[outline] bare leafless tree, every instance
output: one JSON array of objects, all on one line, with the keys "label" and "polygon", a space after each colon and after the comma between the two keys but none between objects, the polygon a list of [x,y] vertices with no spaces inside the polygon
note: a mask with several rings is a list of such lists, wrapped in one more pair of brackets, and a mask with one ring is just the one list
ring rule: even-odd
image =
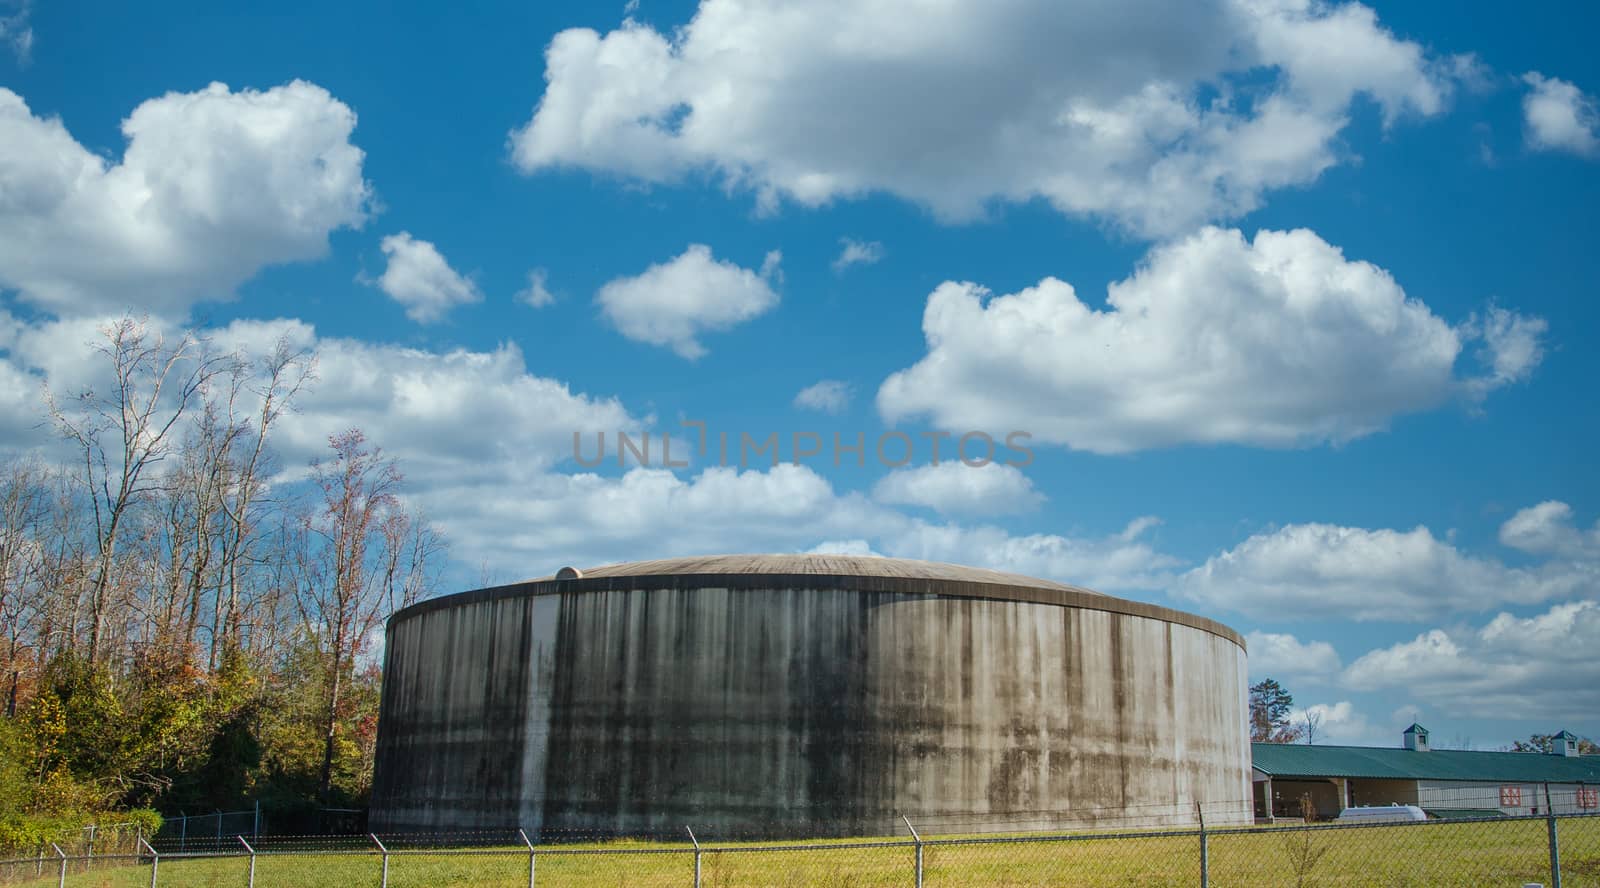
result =
[{"label": "bare leafless tree", "polygon": [[[270,452],[266,447],[270,431],[280,417],[293,406],[294,400],[315,376],[315,357],[293,346],[287,338],[279,338],[271,354],[262,359],[252,373],[235,376],[226,404],[230,419],[239,416],[243,391],[255,399],[253,417],[230,422],[230,427],[239,429],[244,442],[230,464],[231,477],[220,502],[226,522],[220,554],[222,586],[218,591],[218,612],[227,614],[223,631],[230,644],[239,644],[247,603],[241,599],[243,569],[251,563],[253,546],[260,520],[255,510],[265,491],[264,477],[269,468]],[[236,444],[239,438],[231,438],[229,444]],[[211,662],[217,661],[214,648]]]},{"label": "bare leafless tree", "polygon": [[[330,799],[346,770],[358,765],[348,739],[369,756],[375,667],[366,652],[387,613],[433,594],[444,546],[437,530],[399,498],[401,476],[396,464],[355,430],[331,438],[328,458],[312,464],[310,484],[281,480],[270,446],[280,422],[315,375],[315,358],[284,340],[259,359],[218,352],[192,334],[168,335],[145,321],[126,318],[103,327],[90,385],[69,394],[57,380],[45,386],[50,416],[71,453],[67,468],[0,465],[0,711],[17,711],[47,698],[45,681],[100,681],[135,713],[190,718],[200,711],[242,714],[280,703],[293,711],[277,731],[315,730],[321,754],[296,764],[316,769],[318,796]],[[114,774],[115,791],[152,798],[168,791],[192,740],[188,724],[161,722],[157,757],[122,749],[141,763]],[[169,692],[186,705],[138,711],[138,706]]]},{"label": "bare leafless tree", "polygon": [[30,641],[43,603],[36,583],[45,566],[40,525],[48,507],[47,491],[43,481],[47,471],[33,461],[15,461],[0,468],[0,634],[4,635],[6,684],[5,713],[8,718],[16,715],[24,645]]},{"label": "bare leafless tree", "polygon": [[400,550],[413,536],[397,495],[402,477],[396,465],[377,448],[369,446],[362,431],[352,430],[330,438],[333,459],[314,464],[314,480],[321,496],[306,522],[311,546],[304,575],[297,588],[299,608],[327,658],[328,680],[324,706],[324,749],[317,792],[325,800],[329,796],[336,749],[339,713],[345,673],[352,668],[372,630],[378,625],[399,576]]},{"label": "bare leafless tree", "polygon": [[80,484],[65,473],[55,472],[48,477],[46,484],[47,503],[40,541],[42,568],[38,583],[41,613],[36,638],[36,657],[45,658],[59,651],[74,649],[85,585],[92,567],[88,539],[87,517],[81,508]]},{"label": "bare leafless tree", "polygon": [[208,354],[202,341],[187,332],[171,343],[145,320],[126,317],[105,326],[93,348],[108,360],[113,375],[106,389],[85,388],[64,404],[47,387],[47,398],[52,419],[61,435],[74,445],[78,455],[82,487],[91,506],[94,526],[95,563],[87,585],[89,630],[88,657],[93,663],[102,657],[116,547],[131,508],[153,490],[155,470],[173,449],[179,426],[202,390],[226,366],[225,358]]},{"label": "bare leafless tree", "polygon": [[445,548],[443,540],[425,517],[397,509],[386,520],[382,528],[384,538],[382,587],[387,612],[392,612],[430,596],[434,590],[436,579],[432,572]]},{"label": "bare leafless tree", "polygon": [[1314,745],[1324,722],[1324,716],[1322,712],[1313,708],[1304,709],[1301,717],[1300,732],[1305,744]]}]

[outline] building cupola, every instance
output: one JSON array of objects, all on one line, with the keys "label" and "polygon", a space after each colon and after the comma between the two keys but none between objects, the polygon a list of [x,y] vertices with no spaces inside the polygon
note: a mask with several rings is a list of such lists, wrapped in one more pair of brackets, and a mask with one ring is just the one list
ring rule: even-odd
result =
[{"label": "building cupola", "polygon": [[1404,747],[1409,750],[1416,751],[1428,751],[1429,747],[1428,738],[1428,730],[1416,723],[1414,723],[1403,732]]},{"label": "building cupola", "polygon": [[1551,737],[1551,754],[1566,757],[1571,757],[1579,755],[1579,740],[1577,736],[1567,730],[1563,730]]}]

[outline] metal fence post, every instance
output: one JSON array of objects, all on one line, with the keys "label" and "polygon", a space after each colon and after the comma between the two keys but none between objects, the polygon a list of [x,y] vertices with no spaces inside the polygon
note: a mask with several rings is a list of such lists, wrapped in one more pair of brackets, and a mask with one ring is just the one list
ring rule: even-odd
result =
[{"label": "metal fence post", "polygon": [[536,862],[536,852],[535,847],[523,829],[519,828],[518,833],[529,850],[528,877],[528,888],[535,888]]},{"label": "metal fence post", "polygon": [[242,836],[236,836],[240,844],[245,848],[249,855],[249,863],[247,888],[254,888],[254,884],[256,868],[256,853],[252,846],[244,840]]},{"label": "metal fence post", "polygon": [[35,878],[42,877],[42,865],[44,857],[44,850],[41,845],[38,849]]},{"label": "metal fence post", "polygon": [[97,832],[97,824],[92,824],[86,828],[87,833],[86,854],[90,861],[92,861],[94,850],[94,844]]},{"label": "metal fence post", "polygon": [[387,888],[387,884],[389,872],[389,853],[386,848],[376,836],[375,834],[369,833],[369,837],[379,849],[381,853],[381,873],[380,888]]},{"label": "metal fence post", "polygon": [[138,844],[143,846],[152,855],[152,866],[149,887],[156,888],[159,863],[159,855],[153,847],[143,839],[142,834],[138,837]]},{"label": "metal fence post", "polygon": [[917,831],[906,816],[902,814],[902,819],[906,824],[915,842],[915,888],[923,888],[924,878],[924,854],[923,843]]},{"label": "metal fence post", "polygon": [[694,888],[700,888],[701,884],[702,864],[702,854],[700,845],[691,828],[685,825],[685,828],[694,846]]},{"label": "metal fence post", "polygon": [[58,845],[52,842],[51,846],[56,852],[60,859],[59,869],[58,888],[64,888],[67,874],[68,862],[67,855],[60,849]]},{"label": "metal fence post", "polygon": [[188,817],[184,812],[180,811],[179,819],[180,825],[180,853],[184,852],[186,845],[187,823]]},{"label": "metal fence post", "polygon": [[1561,888],[1562,882],[1558,837],[1558,829],[1556,816],[1552,805],[1549,784],[1545,782],[1544,791],[1546,804],[1549,856],[1552,888]]},{"label": "metal fence post", "polygon": [[1199,825],[1200,863],[1200,888],[1208,888],[1209,882],[1209,839],[1205,824],[1203,809],[1199,801],[1195,803]]},{"label": "metal fence post", "polygon": [[221,810],[216,810],[216,826],[215,847],[220,853],[223,845],[223,818]]}]

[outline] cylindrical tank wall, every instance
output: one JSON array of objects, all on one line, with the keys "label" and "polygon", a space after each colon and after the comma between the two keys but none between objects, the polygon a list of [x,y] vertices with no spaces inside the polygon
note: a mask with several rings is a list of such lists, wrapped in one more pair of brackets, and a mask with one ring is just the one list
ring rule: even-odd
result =
[{"label": "cylindrical tank wall", "polygon": [[1208,631],[1142,616],[1037,603],[829,589],[696,589],[569,592],[492,598],[408,614],[390,626],[372,814],[375,827],[386,830],[571,829],[616,833],[675,831],[687,822],[710,831],[760,831],[772,834],[884,834],[893,832],[902,813],[934,830],[1193,822],[1195,803],[1241,802],[1249,796],[1243,649]]}]

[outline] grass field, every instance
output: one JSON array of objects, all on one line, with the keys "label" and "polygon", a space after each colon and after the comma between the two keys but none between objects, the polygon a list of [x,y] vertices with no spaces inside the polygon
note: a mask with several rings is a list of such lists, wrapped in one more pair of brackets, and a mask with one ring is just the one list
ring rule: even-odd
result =
[{"label": "grass field", "polygon": [[[1302,830],[1251,829],[1213,833],[1209,839],[1210,886],[1439,886],[1467,888],[1549,882],[1549,855],[1543,819]],[[1200,883],[1199,841],[1192,835],[1079,836],[1050,842],[1027,836],[975,842],[930,839],[924,848],[925,886],[944,886],[1194,886]],[[914,848],[908,844],[884,846],[858,842],[828,842],[805,846],[725,844],[707,847],[701,859],[704,888],[870,888],[914,885]],[[694,854],[684,846],[635,842],[540,849],[537,864],[537,884],[578,888],[679,888],[693,884]],[[447,888],[451,886],[522,888],[528,884],[527,851],[475,849],[469,853],[397,853],[390,856],[388,884],[394,888]],[[257,858],[255,885],[265,888],[358,888],[379,885],[381,862],[377,854],[263,854]],[[1564,888],[1600,887],[1600,817],[1560,820]],[[246,885],[248,858],[162,858],[158,884],[170,888],[237,888]],[[150,884],[149,866],[124,866],[68,875],[71,888],[144,888]],[[57,885],[50,861],[44,878],[4,883],[37,888]]]}]

